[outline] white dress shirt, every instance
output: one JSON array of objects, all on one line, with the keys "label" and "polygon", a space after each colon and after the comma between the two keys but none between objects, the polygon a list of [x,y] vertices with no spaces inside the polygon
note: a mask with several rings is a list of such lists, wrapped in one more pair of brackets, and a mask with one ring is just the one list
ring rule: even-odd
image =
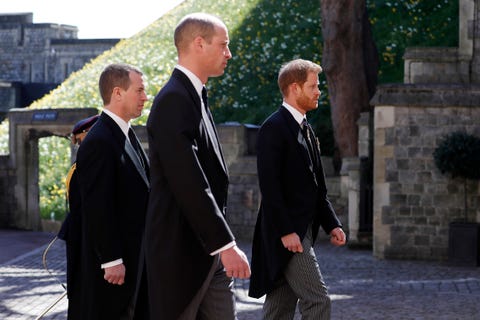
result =
[{"label": "white dress shirt", "polygon": [[298,124],[299,124],[300,126],[304,119],[306,119],[306,115],[303,114],[293,107],[287,103],[288,102],[283,101],[283,105],[292,115]]}]

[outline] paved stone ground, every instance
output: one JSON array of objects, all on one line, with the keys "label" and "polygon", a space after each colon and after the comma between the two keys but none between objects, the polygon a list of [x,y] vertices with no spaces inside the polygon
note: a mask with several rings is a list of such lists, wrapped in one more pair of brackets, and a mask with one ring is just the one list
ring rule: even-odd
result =
[{"label": "paved stone ground", "polygon": [[[375,259],[368,250],[353,250],[345,247],[339,248],[322,241],[315,248],[332,300],[332,319],[350,319],[354,320],[367,319],[436,319],[457,319],[461,320],[480,319],[480,268],[470,267],[452,267],[444,263],[412,261],[388,261]],[[48,255],[48,266],[54,277],[46,272],[42,265],[42,255],[45,245],[0,264],[0,319],[34,319],[65,291],[59,282],[64,282],[65,270],[64,243],[59,240],[52,247]],[[239,280],[235,282],[239,320],[256,320],[261,319],[262,300],[251,299],[247,296],[248,280]],[[65,298],[43,318],[45,319],[65,319],[67,302]],[[250,244],[240,243],[242,247],[250,257]],[[297,313],[296,319],[301,319]]]}]

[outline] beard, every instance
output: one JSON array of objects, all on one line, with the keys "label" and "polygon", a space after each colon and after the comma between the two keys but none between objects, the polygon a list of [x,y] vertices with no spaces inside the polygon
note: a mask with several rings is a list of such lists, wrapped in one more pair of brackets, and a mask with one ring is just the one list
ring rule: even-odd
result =
[{"label": "beard", "polygon": [[318,105],[318,99],[316,100],[314,100],[308,97],[302,92],[302,95],[297,98],[296,101],[297,104],[302,110],[309,111],[316,109],[317,109]]}]

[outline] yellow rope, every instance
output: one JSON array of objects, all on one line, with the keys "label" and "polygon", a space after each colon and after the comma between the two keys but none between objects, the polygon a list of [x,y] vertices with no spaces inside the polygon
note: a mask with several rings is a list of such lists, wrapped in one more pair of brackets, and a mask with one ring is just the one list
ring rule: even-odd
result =
[{"label": "yellow rope", "polygon": [[73,163],[73,164],[70,169],[67,175],[65,183],[66,183],[66,190],[67,200],[69,196],[69,191],[70,183],[72,176],[76,168],[76,163]]}]

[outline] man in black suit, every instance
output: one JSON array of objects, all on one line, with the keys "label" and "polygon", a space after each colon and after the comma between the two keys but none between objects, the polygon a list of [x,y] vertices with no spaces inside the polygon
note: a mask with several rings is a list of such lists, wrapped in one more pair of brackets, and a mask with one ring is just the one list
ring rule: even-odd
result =
[{"label": "man in black suit", "polygon": [[283,65],[277,79],[283,98],[283,105],[263,123],[258,133],[257,150],[257,162],[260,190],[263,197],[255,229],[252,251],[252,275],[250,283],[249,295],[258,298],[266,294],[263,310],[265,319],[293,319],[297,302],[303,319],[330,319],[330,300],[312,247],[317,236],[319,225],[331,236],[331,242],[335,245],[344,245],[346,239],[340,223],[328,199],[318,142],[313,131],[306,121],[306,113],[317,108],[320,94],[318,76],[322,67],[310,61],[298,59]]},{"label": "man in black suit", "polygon": [[151,319],[236,319],[232,277],[247,278],[250,274],[249,264],[245,255],[236,245],[234,237],[226,221],[225,214],[229,179],[226,166],[209,109],[204,86],[208,78],[222,75],[231,55],[227,28],[220,19],[208,14],[195,13],[184,17],[175,29],[174,38],[178,54],[178,63],[168,82],[156,96],[147,123],[151,169],[151,189],[146,224],[146,259]]},{"label": "man in black suit", "polygon": [[122,64],[113,64],[106,67],[100,76],[99,85],[100,93],[104,103],[104,109],[97,121],[81,144],[77,154],[77,177],[80,190],[83,222],[82,229],[83,245],[81,269],[83,279],[82,294],[82,312],[81,319],[126,319],[131,311],[135,288],[149,189],[148,160],[139,142],[130,126],[130,120],[139,117],[147,99],[141,71],[134,67]]},{"label": "man in black suit", "polygon": [[[82,309],[81,293],[82,283],[81,265],[82,257],[82,240],[81,197],[79,193],[79,188],[76,170],[76,160],[72,165],[67,175],[66,181],[68,206],[69,211],[58,233],[57,237],[65,241],[66,245],[67,270],[66,271],[68,307],[68,313],[67,318],[70,320],[81,319]],[[83,119],[75,124],[71,133],[71,141],[74,146],[78,147],[87,134],[90,129],[96,122],[99,116],[96,115],[91,117]]]}]

